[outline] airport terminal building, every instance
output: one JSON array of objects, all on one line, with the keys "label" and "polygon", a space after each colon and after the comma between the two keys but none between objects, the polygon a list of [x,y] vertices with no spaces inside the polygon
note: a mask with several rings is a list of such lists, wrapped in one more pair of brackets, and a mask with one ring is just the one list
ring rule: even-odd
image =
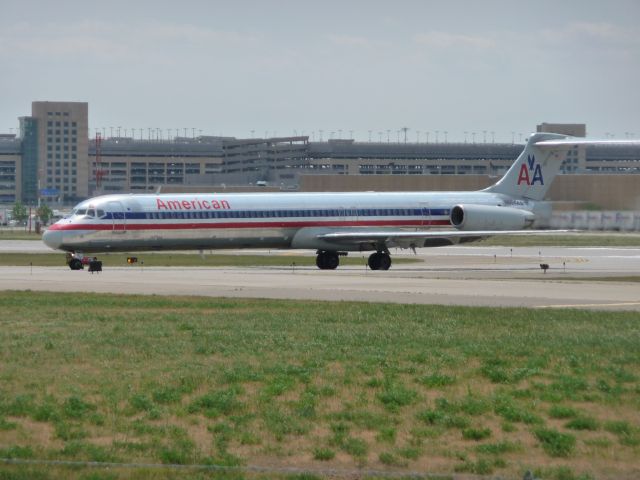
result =
[{"label": "airport terminal building", "polygon": [[[400,190],[407,181],[398,181],[402,177],[461,176],[497,176],[502,175],[523,149],[523,144],[479,143],[452,143],[358,142],[344,138],[311,143],[308,136],[239,139],[232,137],[196,136],[176,136],[170,139],[161,139],[149,130],[148,138],[121,135],[101,130],[90,136],[88,104],[84,102],[32,102],[32,115],[19,118],[19,134],[0,134],[0,203],[22,202],[32,206],[41,201],[67,205],[100,193],[138,193],[159,191],[181,191],[259,188],[263,187],[284,190],[330,188],[326,181],[347,175],[359,184],[376,184],[381,179]],[[570,152],[561,170],[566,174],[640,174],[640,148],[618,147],[591,147]],[[538,130],[584,136],[587,128],[583,125],[540,124]],[[348,187],[349,183],[334,181],[330,184]]]}]

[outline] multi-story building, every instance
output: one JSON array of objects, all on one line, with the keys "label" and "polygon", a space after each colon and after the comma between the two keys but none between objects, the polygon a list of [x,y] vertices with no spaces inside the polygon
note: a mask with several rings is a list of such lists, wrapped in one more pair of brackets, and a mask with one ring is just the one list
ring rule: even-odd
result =
[{"label": "multi-story building", "polygon": [[21,198],[22,188],[21,180],[22,176],[22,157],[21,142],[12,134],[4,134],[0,136],[0,203],[12,203]]},{"label": "multi-story building", "polygon": [[[297,189],[302,176],[316,175],[391,176],[472,175],[498,176],[503,174],[523,149],[523,144],[483,142],[454,143],[442,142],[407,143],[401,142],[357,142],[352,140],[334,139],[324,142],[309,142],[308,136],[239,139],[232,137],[194,136],[176,137],[170,140],[133,138],[117,136],[89,138],[88,119],[88,104],[84,102],[39,102],[33,102],[31,116],[20,117],[20,134],[0,134],[0,202],[10,203],[18,200],[34,205],[41,201],[70,204],[93,195],[104,193],[149,192],[161,189],[219,189],[233,186],[266,185],[277,188]],[[640,147],[590,147],[570,152],[562,168],[562,173],[640,173]],[[585,136],[585,124],[543,124],[537,126],[537,130]]]}]

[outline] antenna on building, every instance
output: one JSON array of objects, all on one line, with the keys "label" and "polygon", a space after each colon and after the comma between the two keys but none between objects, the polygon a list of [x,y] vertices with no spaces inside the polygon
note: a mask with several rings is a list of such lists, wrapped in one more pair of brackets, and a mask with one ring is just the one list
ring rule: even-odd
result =
[{"label": "antenna on building", "polygon": [[407,141],[407,133],[409,129],[408,127],[402,127],[401,130],[403,131],[404,135],[404,142],[406,145]]}]

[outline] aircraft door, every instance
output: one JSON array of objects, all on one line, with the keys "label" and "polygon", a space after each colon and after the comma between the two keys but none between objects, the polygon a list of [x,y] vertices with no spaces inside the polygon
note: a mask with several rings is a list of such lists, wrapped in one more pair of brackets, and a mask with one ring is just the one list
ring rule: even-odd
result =
[{"label": "aircraft door", "polygon": [[125,209],[123,204],[119,201],[110,201],[107,205],[107,210],[111,213],[112,219],[112,232],[115,234],[122,234],[126,232],[126,222]]},{"label": "aircraft door", "polygon": [[423,226],[427,226],[431,225],[431,214],[429,206],[429,204],[422,201],[419,205],[420,211],[421,221],[422,219],[421,225]]},{"label": "aircraft door", "polygon": [[342,220],[347,224],[354,223],[358,221],[358,212],[357,207],[353,206],[351,207],[346,207],[340,209]]}]

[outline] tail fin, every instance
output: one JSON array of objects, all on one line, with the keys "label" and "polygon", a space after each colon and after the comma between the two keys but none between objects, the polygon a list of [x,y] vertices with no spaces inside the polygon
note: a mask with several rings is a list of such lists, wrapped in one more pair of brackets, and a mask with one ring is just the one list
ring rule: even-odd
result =
[{"label": "tail fin", "polygon": [[536,200],[542,200],[559,170],[566,157],[567,151],[571,149],[571,144],[560,144],[552,148],[535,146],[537,142],[552,140],[567,139],[565,135],[546,133],[531,134],[523,151],[503,177],[496,183],[483,191]]}]

